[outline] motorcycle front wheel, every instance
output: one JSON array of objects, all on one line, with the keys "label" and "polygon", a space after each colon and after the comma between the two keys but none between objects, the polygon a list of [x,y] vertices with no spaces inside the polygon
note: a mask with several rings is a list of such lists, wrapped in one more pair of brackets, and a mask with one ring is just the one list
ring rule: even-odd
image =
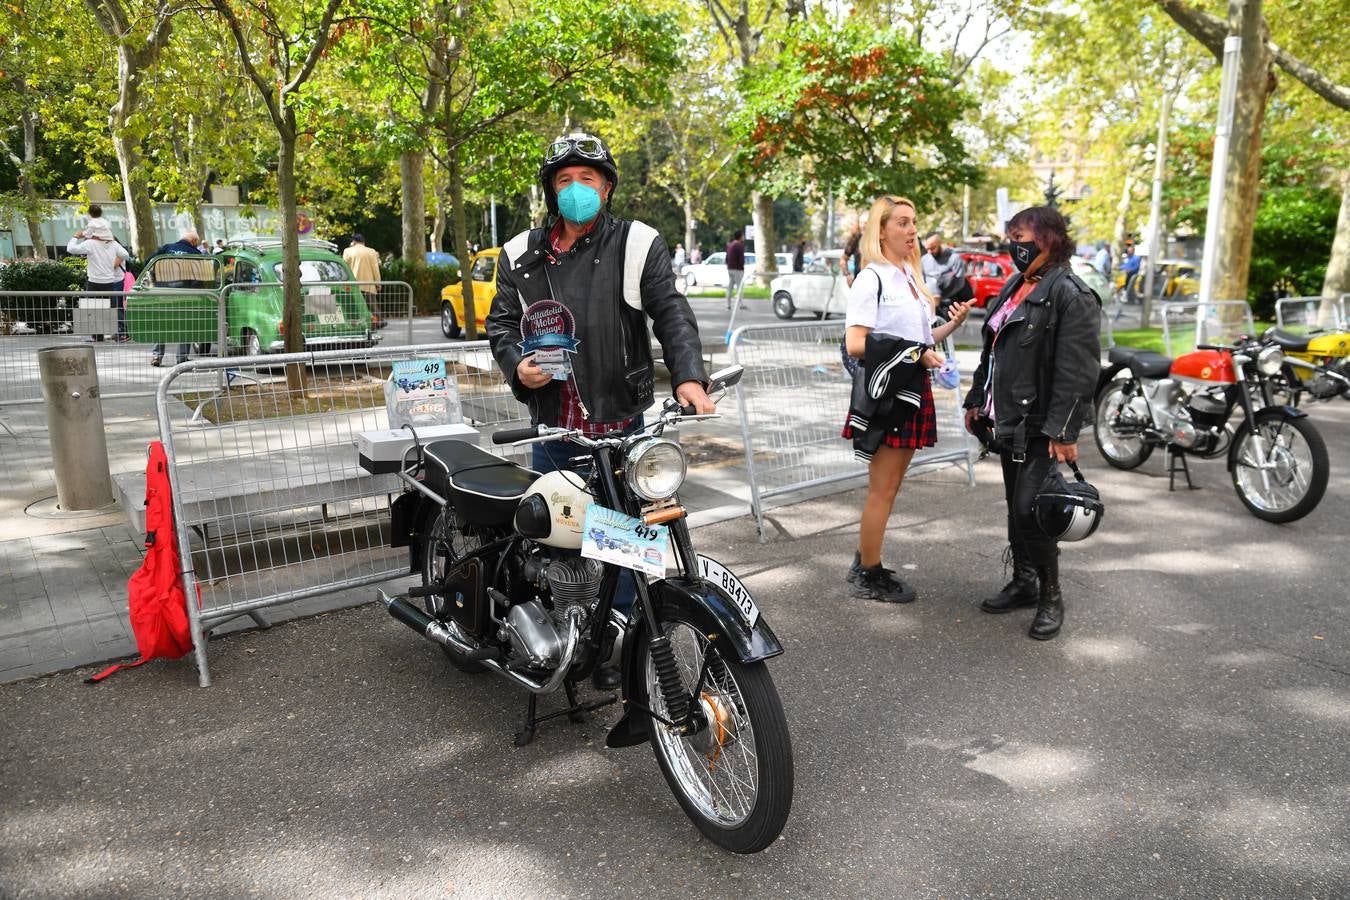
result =
[{"label": "motorcycle front wheel", "polygon": [[[1108,385],[1098,399],[1094,424],[1094,436],[1097,447],[1104,460],[1113,467],[1124,470],[1136,469],[1148,459],[1154,447],[1145,441],[1142,436],[1121,434],[1116,426],[1121,419],[1134,419],[1134,414],[1128,407],[1130,397],[1126,395],[1122,382],[1117,381]],[[1140,428],[1146,423],[1138,422]]]},{"label": "motorcycle front wheel", "polygon": [[[770,845],[782,831],[790,811],[794,778],[790,738],[780,699],[763,661],[748,664],[723,656],[696,624],[676,618],[661,622],[670,643],[684,689],[691,694],[707,659],[707,674],[698,697],[692,698],[707,724],[698,734],[682,736],[655,718],[651,723],[650,738],[661,772],[685,812],[703,834],[719,846],[736,853],[755,853]],[[650,654],[644,645],[642,667],[647,697],[653,711],[666,720],[670,717]]]},{"label": "motorcycle front wheel", "polygon": [[1326,490],[1329,473],[1329,461],[1324,440],[1313,424],[1305,417],[1273,417],[1260,420],[1254,429],[1250,423],[1243,423],[1235,437],[1233,481],[1238,496],[1252,514],[1266,521],[1278,523],[1290,522],[1306,516],[1317,506]]},{"label": "motorcycle front wheel", "polygon": [[[447,504],[437,517],[429,533],[423,537],[421,577],[423,586],[442,581],[446,573],[466,554],[479,547],[483,541],[475,534],[467,534],[460,530],[454,508]],[[427,596],[425,600],[427,614],[438,620],[457,637],[468,641],[467,636],[449,614],[447,598],[433,594]],[[485,668],[481,663],[467,658],[461,653],[447,646],[440,645],[445,656],[457,669],[470,674],[482,672]]]}]

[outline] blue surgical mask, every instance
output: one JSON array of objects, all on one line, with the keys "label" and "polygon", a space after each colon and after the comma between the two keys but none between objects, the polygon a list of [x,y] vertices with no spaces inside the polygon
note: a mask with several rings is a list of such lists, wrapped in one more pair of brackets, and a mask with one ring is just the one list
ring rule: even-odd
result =
[{"label": "blue surgical mask", "polygon": [[557,194],[557,198],[559,209],[563,217],[570,222],[580,225],[588,223],[599,213],[602,203],[599,192],[588,185],[578,182],[572,182]]}]

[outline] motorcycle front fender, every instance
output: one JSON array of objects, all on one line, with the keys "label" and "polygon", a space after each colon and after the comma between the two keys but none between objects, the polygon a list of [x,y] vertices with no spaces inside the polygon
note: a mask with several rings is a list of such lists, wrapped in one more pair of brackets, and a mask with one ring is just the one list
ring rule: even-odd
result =
[{"label": "motorcycle front fender", "polygon": [[[730,653],[744,663],[760,661],[781,655],[783,646],[761,614],[754,627],[748,626],[730,597],[719,587],[708,582],[681,577],[668,579],[649,584],[649,591],[659,619],[676,616],[689,622],[722,647],[730,647]],[[632,746],[647,741],[649,716],[628,706],[629,700],[647,706],[644,673],[639,670],[640,649],[648,638],[642,615],[635,609],[624,635],[622,663],[622,686],[626,709],[624,715],[611,731],[606,741],[608,747]]]},{"label": "motorcycle front fender", "polygon": [[[1289,406],[1274,406],[1261,409],[1256,415],[1255,419],[1257,424],[1274,419],[1293,419],[1306,417],[1307,413],[1295,407]],[[1230,472],[1236,468],[1237,463],[1238,449],[1243,432],[1252,428],[1251,423],[1244,421],[1238,428],[1228,448],[1227,461],[1227,467]]]}]

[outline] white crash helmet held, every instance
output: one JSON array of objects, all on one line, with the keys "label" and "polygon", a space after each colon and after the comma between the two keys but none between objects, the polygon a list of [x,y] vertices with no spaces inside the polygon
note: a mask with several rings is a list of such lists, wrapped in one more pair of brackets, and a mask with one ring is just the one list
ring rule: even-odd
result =
[{"label": "white crash helmet held", "polygon": [[1037,523],[1046,536],[1056,541],[1080,541],[1092,535],[1098,527],[1104,514],[1104,505],[1096,488],[1088,483],[1075,463],[1069,462],[1076,479],[1072,482],[1066,480],[1057,467],[1048,474],[1032,504]]}]

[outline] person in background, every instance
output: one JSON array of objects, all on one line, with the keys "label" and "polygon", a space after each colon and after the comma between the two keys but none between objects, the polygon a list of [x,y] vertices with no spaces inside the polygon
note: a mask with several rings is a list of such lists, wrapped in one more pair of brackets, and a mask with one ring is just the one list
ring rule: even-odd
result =
[{"label": "person in background", "polygon": [[1034,498],[1058,462],[1077,462],[1077,435],[1093,414],[1093,397],[1100,368],[1099,328],[1100,302],[1094,292],[1069,268],[1073,247],[1062,214],[1044,205],[1021,210],[1007,223],[1012,259],[1017,270],[990,304],[982,331],[983,350],[964,403],[966,428],[1002,458],[1012,580],[979,606],[986,613],[999,614],[1033,606],[1037,609],[1028,633],[1031,638],[1048,641],[1059,633],[1065,615],[1058,575],[1058,545],[1040,529],[1034,514]]},{"label": "person in background", "polygon": [[679,278],[682,270],[686,263],[686,253],[683,244],[677,243],[675,247],[672,259],[672,267],[674,275]]},{"label": "person in background", "polygon": [[944,314],[949,304],[954,301],[967,302],[974,298],[973,291],[966,276],[965,260],[952,248],[944,246],[941,231],[932,231],[925,237],[924,246],[927,251],[922,260],[925,283],[932,295],[938,298],[939,303],[938,310],[939,316],[945,318]]},{"label": "person in background", "polygon": [[805,259],[806,243],[805,239],[801,239],[792,257],[792,271],[795,273],[804,271]]},{"label": "person in background", "polygon": [[[92,204],[89,208],[90,222],[86,229],[76,232],[67,244],[66,251],[73,255],[85,256],[87,260],[85,290],[89,292],[109,292],[113,307],[117,310],[116,340],[126,341],[124,302],[120,293],[123,289],[124,273],[123,266],[130,254],[120,243],[115,240],[107,220],[103,218],[101,207]],[[94,341],[104,341],[104,334],[92,335]]]},{"label": "person in background", "polygon": [[[853,439],[855,456],[868,464],[868,491],[861,516],[858,551],[846,577],[856,598],[905,604],[916,599],[915,590],[882,565],[882,547],[892,507],[915,451],[936,444],[936,415],[929,370],[941,366],[945,357],[933,349],[966,319],[969,304],[952,303],[949,320],[934,327],[936,300],[923,283],[915,206],[909,199],[885,195],[874,202],[858,245],[865,265],[851,286],[846,316],[845,349],[850,356],[863,362],[854,375],[854,392],[842,437]],[[872,391],[882,378],[886,386]]]},{"label": "person in background", "polygon": [[745,266],[745,254],[743,241],[739,233],[732,233],[725,249],[725,263],[728,274],[728,283],[726,297],[726,308],[730,310],[733,297],[738,296],[743,289],[743,285]]},{"label": "person in background", "polygon": [[696,244],[689,250],[689,264],[696,265],[702,261],[702,255],[700,247]]},{"label": "person in background", "polygon": [[1102,242],[1099,246],[1094,261],[1094,265],[1101,274],[1109,278],[1111,274],[1112,264],[1112,258],[1109,244]]},{"label": "person in background", "polygon": [[[182,232],[178,241],[163,245],[154,252],[156,256],[163,254],[177,254],[200,255],[203,251],[201,237],[193,230],[189,229]],[[150,365],[157,367],[161,366],[166,344],[158,343],[152,347]],[[176,362],[180,364],[187,361],[191,350],[191,343],[179,343],[177,347]],[[211,345],[205,344],[208,353]]]},{"label": "person in background", "polygon": [[1124,278],[1121,289],[1128,304],[1137,302],[1134,283],[1141,267],[1141,259],[1135,252],[1134,246],[1127,244],[1125,248],[1125,255],[1120,266],[1120,270]]},{"label": "person in background", "polygon": [[846,282],[851,286],[861,268],[861,258],[859,250],[863,232],[860,228],[851,232],[845,244],[841,262],[841,270],[846,278]]},{"label": "person in background", "polygon": [[217,239],[213,253],[221,253],[225,251],[226,247],[225,243],[223,239]]},{"label": "person in background", "polygon": [[378,252],[366,245],[362,234],[354,233],[351,237],[351,242],[342,255],[352,272],[354,280],[361,283],[360,288],[371,311],[378,313],[377,302],[380,289],[379,284],[381,279],[380,266],[380,258]]}]

